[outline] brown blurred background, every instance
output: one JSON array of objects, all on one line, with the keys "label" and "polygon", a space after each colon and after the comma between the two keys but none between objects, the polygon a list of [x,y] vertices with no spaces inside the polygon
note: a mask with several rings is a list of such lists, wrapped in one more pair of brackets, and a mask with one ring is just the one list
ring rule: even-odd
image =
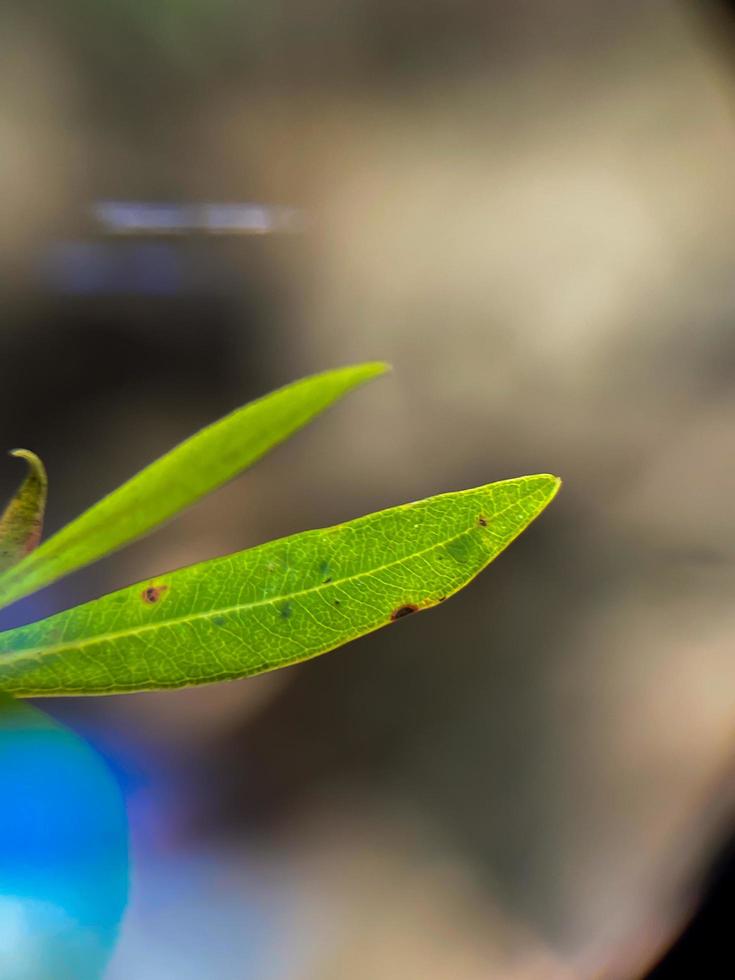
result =
[{"label": "brown blurred background", "polygon": [[[734,826],[735,660],[733,656],[735,348],[735,71],[731,11],[726,4],[641,0],[393,1],[179,0],[10,2],[0,16],[0,446],[27,445],[45,458],[51,476],[50,531],[190,432],[252,397],[314,370],[378,357],[393,362],[395,373],[351,397],[249,473],[151,538],[4,614],[8,626],[166,569],[418,497],[531,472],[559,472],[566,484],[556,504],[477,583],[445,607],[298,668],[245,682],[169,694],[46,703],[42,706],[86,735],[114,767],[128,798],[134,841],[133,899],[108,980],[435,980],[635,978],[643,976],[696,911],[714,861],[718,885],[689,935],[655,977],[700,976],[703,947],[733,957],[718,925],[735,898],[727,840]],[[17,461],[0,462],[0,492],[10,494],[19,478]]]}]

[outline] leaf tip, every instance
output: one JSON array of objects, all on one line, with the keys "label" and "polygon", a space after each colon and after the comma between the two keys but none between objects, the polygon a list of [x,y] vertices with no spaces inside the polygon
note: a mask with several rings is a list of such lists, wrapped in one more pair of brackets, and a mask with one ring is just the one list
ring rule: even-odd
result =
[{"label": "leaf tip", "polygon": [[368,380],[392,372],[392,364],[382,361],[373,361],[354,365],[353,370],[358,371],[364,380]]},{"label": "leaf tip", "polygon": [[558,491],[562,484],[562,479],[558,476],[551,474],[545,473],[541,473],[543,474],[538,474],[538,478],[548,481],[550,485],[552,485],[555,491]]},{"label": "leaf tip", "polygon": [[562,485],[562,479],[556,475],[545,473],[541,473],[528,478],[529,479],[535,481],[544,494],[545,497],[544,506],[551,502],[557,495]]},{"label": "leaf tip", "polygon": [[47,482],[46,470],[42,461],[36,454],[29,450],[18,448],[8,451],[10,456],[16,458],[20,458],[26,461],[33,474],[39,482],[45,486]]},{"label": "leaf tip", "polygon": [[37,459],[38,457],[33,453],[29,450],[24,449],[20,448],[16,448],[8,451],[8,455],[12,457],[28,459],[31,458]]}]

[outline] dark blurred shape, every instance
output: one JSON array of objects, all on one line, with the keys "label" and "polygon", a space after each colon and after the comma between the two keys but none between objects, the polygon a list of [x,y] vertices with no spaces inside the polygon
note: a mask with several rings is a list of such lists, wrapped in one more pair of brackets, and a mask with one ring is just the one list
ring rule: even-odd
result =
[{"label": "dark blurred shape", "polygon": [[731,27],[735,25],[733,22],[735,19],[735,0],[710,0],[712,7],[716,10],[727,15],[730,19]]},{"label": "dark blurred shape", "polygon": [[64,242],[50,245],[43,263],[43,275],[50,287],[63,293],[92,294],[106,293],[115,294],[157,295],[181,292],[185,282],[183,265],[175,249],[164,243],[140,244],[125,249],[98,242]]},{"label": "dark blurred shape", "polygon": [[[735,907],[735,835],[732,836],[716,857],[709,873],[705,876],[702,888],[703,897],[697,910],[680,936],[655,967],[646,975],[645,980],[673,980],[709,976],[735,976],[735,954],[732,941],[733,911]],[[716,972],[706,972],[716,968]]]}]

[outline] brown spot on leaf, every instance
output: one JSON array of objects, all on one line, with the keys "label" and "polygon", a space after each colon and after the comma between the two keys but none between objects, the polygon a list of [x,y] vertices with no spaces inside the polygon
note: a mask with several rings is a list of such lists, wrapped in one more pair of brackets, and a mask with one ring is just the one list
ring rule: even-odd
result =
[{"label": "brown spot on leaf", "polygon": [[141,597],[146,604],[155,604],[161,599],[163,594],[168,590],[168,586],[164,585],[160,585],[158,586],[150,586],[143,590]]},{"label": "brown spot on leaf", "polygon": [[478,522],[479,526],[483,527],[487,527],[488,526],[488,522],[487,518],[482,515],[480,515],[478,519]]},{"label": "brown spot on leaf", "polygon": [[416,612],[419,607],[415,604],[407,604],[397,608],[391,614],[391,621],[395,621],[406,616]]}]

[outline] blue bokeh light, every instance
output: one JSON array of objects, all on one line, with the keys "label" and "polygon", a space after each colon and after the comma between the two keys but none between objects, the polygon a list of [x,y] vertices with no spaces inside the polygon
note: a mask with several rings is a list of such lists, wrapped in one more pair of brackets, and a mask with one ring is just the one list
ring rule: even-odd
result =
[{"label": "blue bokeh light", "polygon": [[124,803],[117,784],[101,759],[84,741],[31,706],[0,696],[0,976],[5,980],[100,980],[115,941],[128,892],[128,837]]}]

